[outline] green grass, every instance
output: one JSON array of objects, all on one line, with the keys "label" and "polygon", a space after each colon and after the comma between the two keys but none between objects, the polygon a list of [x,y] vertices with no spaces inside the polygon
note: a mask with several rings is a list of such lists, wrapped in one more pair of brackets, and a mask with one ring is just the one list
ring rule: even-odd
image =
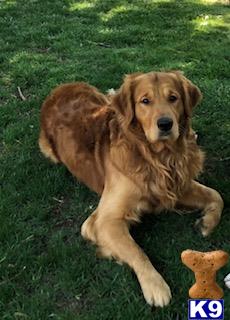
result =
[{"label": "green grass", "polygon": [[[45,320],[52,319],[106,320],[111,319],[129,319],[182,320],[187,319],[187,292],[193,281],[193,274],[180,263],[180,252],[187,248],[199,250],[223,249],[230,252],[230,181],[229,167],[230,133],[229,32],[230,10],[226,1],[155,1],[95,0],[87,1],[53,0],[42,1],[2,0],[0,6],[0,205],[0,320],[21,319]],[[61,166],[54,166],[39,153],[37,142],[39,130],[39,110],[42,102],[51,89],[60,83],[78,80],[89,82],[104,91],[112,87],[117,89],[124,74],[137,71],[163,70],[179,69],[200,87],[205,98],[195,112],[193,125],[199,134],[199,142],[207,152],[206,170],[200,179],[206,184],[220,191],[226,203],[221,223],[209,238],[203,239],[193,228],[195,215],[179,216],[173,213],[143,218],[143,223],[132,230],[133,235],[171,286],[173,295],[172,303],[164,309],[151,309],[145,302],[135,276],[128,268],[96,257],[94,248],[80,237],[80,226],[97,204],[98,197],[78,182]],[[225,289],[225,319],[230,319],[230,290]],[[223,286],[223,278],[230,270],[230,263],[218,272],[219,283]],[[26,100],[21,100],[16,87],[21,88]]]}]

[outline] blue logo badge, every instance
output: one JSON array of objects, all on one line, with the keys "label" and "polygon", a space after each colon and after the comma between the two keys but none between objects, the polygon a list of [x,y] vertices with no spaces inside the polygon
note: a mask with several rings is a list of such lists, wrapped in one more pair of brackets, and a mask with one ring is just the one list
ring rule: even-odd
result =
[{"label": "blue logo badge", "polygon": [[188,302],[188,320],[200,320],[204,319],[209,320],[216,319],[220,320],[224,319],[224,300],[222,299],[218,300],[202,299],[189,299]]}]

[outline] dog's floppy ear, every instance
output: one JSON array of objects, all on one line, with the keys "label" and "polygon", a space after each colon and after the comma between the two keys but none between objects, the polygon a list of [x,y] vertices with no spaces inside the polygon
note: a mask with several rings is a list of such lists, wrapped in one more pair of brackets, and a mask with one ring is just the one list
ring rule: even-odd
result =
[{"label": "dog's floppy ear", "polygon": [[182,96],[187,115],[187,116],[191,116],[192,110],[202,99],[202,95],[200,89],[184,76],[182,72],[178,71],[174,71],[173,73],[175,73],[181,82],[181,83],[183,90]]},{"label": "dog's floppy ear", "polygon": [[182,76],[182,84],[184,89],[185,97],[185,101],[184,101],[186,109],[188,110],[186,110],[189,116],[191,116],[192,110],[202,99],[202,95],[200,89],[189,80],[186,77]]},{"label": "dog's floppy ear", "polygon": [[137,76],[141,75],[141,73],[134,73],[125,76],[124,79],[122,86],[120,88],[113,98],[112,104],[119,117],[126,126],[128,127],[131,123],[134,118],[134,114],[135,103],[133,95],[134,87],[134,81]]},{"label": "dog's floppy ear", "polygon": [[178,71],[173,71],[173,72],[177,77],[180,82],[181,86],[181,90],[182,98],[184,106],[184,112],[183,119],[181,119],[182,125],[184,129],[184,134],[189,133],[190,124],[190,120],[192,115],[192,111],[195,106],[202,100],[202,95],[200,89],[184,76],[182,72]]}]

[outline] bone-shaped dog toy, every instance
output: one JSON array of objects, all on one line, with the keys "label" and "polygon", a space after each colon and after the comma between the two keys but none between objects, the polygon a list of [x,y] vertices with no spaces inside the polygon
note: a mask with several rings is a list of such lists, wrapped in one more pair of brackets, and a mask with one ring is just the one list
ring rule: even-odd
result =
[{"label": "bone-shaped dog toy", "polygon": [[221,250],[209,252],[204,252],[206,253],[190,250],[184,250],[181,255],[182,262],[195,273],[195,277],[196,281],[194,285],[190,288],[189,293],[190,298],[196,299],[200,299],[204,298],[209,299],[219,299],[223,297],[223,291],[216,282],[216,272],[227,263],[229,255],[224,251]]}]

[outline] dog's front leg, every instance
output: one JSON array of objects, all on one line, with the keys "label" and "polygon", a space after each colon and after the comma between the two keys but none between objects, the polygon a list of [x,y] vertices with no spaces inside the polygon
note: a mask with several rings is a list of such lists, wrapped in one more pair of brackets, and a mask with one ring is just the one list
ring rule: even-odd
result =
[{"label": "dog's front leg", "polygon": [[219,193],[215,190],[205,186],[193,180],[190,187],[179,201],[178,204],[181,205],[204,210],[203,211],[203,217],[195,223],[200,227],[202,235],[205,236],[209,235],[210,233],[219,222],[221,217],[221,215],[223,208],[223,201]]},{"label": "dog's front leg", "polygon": [[[111,257],[112,256],[120,262],[126,263],[134,270],[136,274],[143,292],[143,294],[148,304],[162,307],[168,304],[171,298],[170,288],[162,277],[153,266],[148,258],[130,235],[127,220],[120,218],[113,218],[115,212],[111,211],[107,211],[106,215],[104,212],[100,215],[100,211],[95,222],[95,227],[97,243],[103,256]],[[99,209],[103,211],[103,208]]]},{"label": "dog's front leg", "polygon": [[98,206],[94,213],[83,223],[82,230],[82,234],[85,238],[95,242],[98,246],[101,254],[106,257],[113,257],[119,261],[127,264],[133,269],[137,276],[145,298],[149,304],[162,307],[168,304],[171,298],[170,288],[162,277],[153,266],[148,258],[131,236],[129,232],[130,222],[137,220],[138,216],[135,216],[135,210],[138,206],[142,195],[141,190],[129,178],[124,175],[109,163],[107,169],[108,171],[106,175],[105,187]]}]

